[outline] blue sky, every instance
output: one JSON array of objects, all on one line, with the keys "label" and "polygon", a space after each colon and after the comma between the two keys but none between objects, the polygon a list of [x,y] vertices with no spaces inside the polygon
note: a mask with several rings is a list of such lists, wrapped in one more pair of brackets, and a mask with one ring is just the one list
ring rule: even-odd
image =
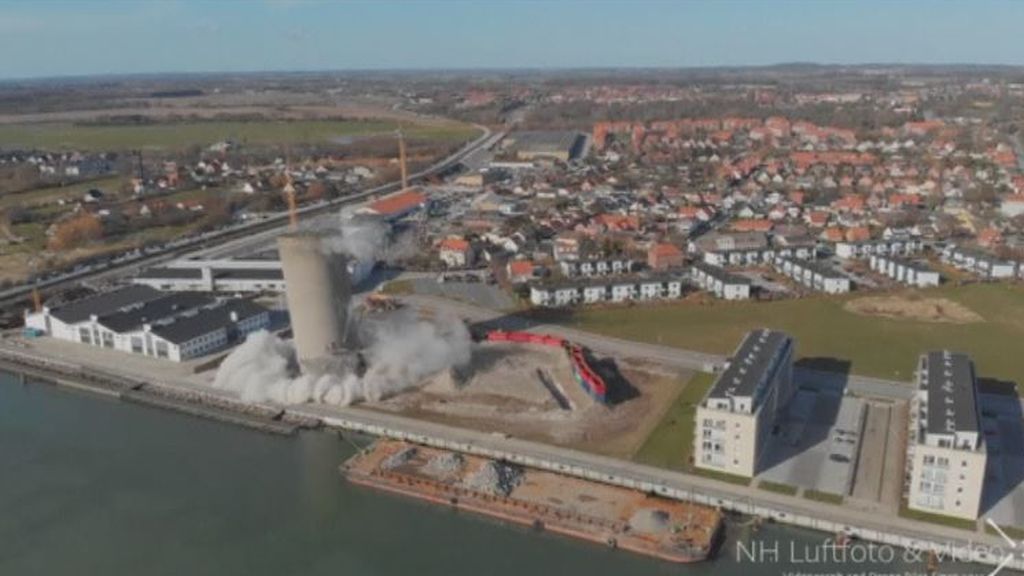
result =
[{"label": "blue sky", "polygon": [[1024,65],[1024,2],[914,0],[720,1],[446,0],[341,2],[290,0],[124,0],[116,1],[0,0],[0,78],[152,72],[457,68],[490,68],[760,65],[794,61],[832,63],[983,63]]}]

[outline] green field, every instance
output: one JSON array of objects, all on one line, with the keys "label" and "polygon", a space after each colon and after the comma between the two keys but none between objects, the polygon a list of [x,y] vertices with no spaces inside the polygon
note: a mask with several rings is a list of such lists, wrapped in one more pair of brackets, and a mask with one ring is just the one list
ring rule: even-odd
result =
[{"label": "green field", "polygon": [[839,505],[843,504],[844,498],[842,495],[818,491],[809,489],[804,491],[803,496],[810,500],[831,504]]},{"label": "green field", "polygon": [[[18,147],[52,149],[99,150],[156,149],[179,149],[194,145],[208,145],[229,139],[244,144],[257,145],[310,144],[327,143],[337,138],[393,133],[399,126],[398,122],[383,120],[344,120],[248,121],[232,120],[228,121],[201,121],[173,122],[137,125],[98,125],[63,123],[45,123],[0,125],[0,142],[5,149]],[[408,138],[455,142],[470,139],[479,133],[474,127],[462,124],[411,125],[403,124],[402,128]]]},{"label": "green field", "polygon": [[781,494],[789,495],[791,496],[796,495],[799,490],[797,486],[763,480],[756,486],[760,489]]},{"label": "green field", "polygon": [[692,467],[688,464],[693,453],[694,421],[697,406],[715,380],[712,374],[698,373],[693,376],[683,388],[667,412],[633,457],[635,461],[654,466],[669,469],[690,471]]},{"label": "green field", "polygon": [[0,195],[0,209],[20,207],[31,207],[43,204],[55,202],[61,199],[68,200],[81,200],[86,191],[95,188],[100,189],[109,195],[117,193],[128,179],[121,176],[111,176],[95,180],[62,186],[54,186]]},{"label": "green field", "polygon": [[974,531],[978,528],[975,521],[958,518],[909,509],[905,502],[901,504],[899,515],[911,519],[945,526],[960,529]]},{"label": "green field", "polygon": [[1001,283],[951,286],[906,293],[909,298],[915,295],[946,298],[964,305],[983,317],[984,321],[966,324],[939,323],[865,316],[843,310],[844,302],[857,296],[807,298],[773,302],[716,302],[709,304],[686,302],[671,305],[585,310],[559,321],[571,326],[608,335],[718,354],[731,354],[748,330],[761,327],[784,330],[797,338],[797,353],[808,364],[827,369],[848,369],[856,374],[909,381],[919,354],[926,350],[948,348],[969,353],[975,359],[980,377],[1024,383],[1024,364],[1021,360],[1024,338],[1024,286]]}]

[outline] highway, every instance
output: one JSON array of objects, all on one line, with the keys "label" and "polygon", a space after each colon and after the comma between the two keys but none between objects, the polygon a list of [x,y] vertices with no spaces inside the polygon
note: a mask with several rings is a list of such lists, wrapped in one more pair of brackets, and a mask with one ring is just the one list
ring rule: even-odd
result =
[{"label": "highway", "polygon": [[[23,284],[0,292],[0,309],[6,308],[28,296],[34,287],[46,292],[56,291],[86,281],[97,282],[117,276],[128,274],[149,266],[175,258],[202,254],[206,251],[233,245],[236,249],[266,241],[286,231],[288,226],[288,214],[282,211],[258,222],[234,225],[177,243],[171,242],[159,250],[152,250],[130,259],[113,259],[104,266],[95,266],[52,278],[33,284]],[[493,144],[502,134],[493,134],[486,126],[474,125],[483,132],[481,136],[465,145],[454,153],[430,166],[409,176],[410,183],[416,183],[456,164],[468,155]],[[399,189],[401,182],[392,182],[327,202],[304,206],[297,209],[300,217],[308,217],[367,200]]]}]

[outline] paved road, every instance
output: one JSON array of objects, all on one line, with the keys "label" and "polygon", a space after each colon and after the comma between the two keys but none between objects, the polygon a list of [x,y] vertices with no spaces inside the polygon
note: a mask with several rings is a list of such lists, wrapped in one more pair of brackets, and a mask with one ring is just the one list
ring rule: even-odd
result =
[{"label": "paved road", "polygon": [[[903,545],[910,539],[940,546],[966,547],[971,543],[994,546],[1002,545],[1000,538],[982,533],[971,533],[888,514],[817,503],[800,498],[717,481],[702,477],[643,465],[627,461],[491,433],[461,429],[355,407],[342,408],[319,405],[303,405],[285,409],[290,413],[322,419],[326,424],[455,449],[491,457],[498,457],[531,466],[713,505],[833,532],[846,529],[863,538]],[[1024,561],[1017,558],[1017,569],[1024,567]]]},{"label": "paved road", "polygon": [[[57,290],[88,281],[95,282],[135,272],[143,268],[178,257],[202,256],[217,253],[218,247],[225,246],[237,251],[244,247],[260,244],[288,230],[288,213],[277,213],[262,221],[221,230],[208,236],[195,239],[176,246],[170,246],[158,252],[152,252],[136,260],[69,274],[32,285],[26,284],[0,291],[0,308],[4,308],[28,296],[34,286],[47,291]],[[458,163],[461,159],[492,142],[493,136],[487,126],[475,125],[484,133],[454,153],[423,170],[410,175],[410,182],[415,182]],[[367,200],[375,196],[394,191],[400,187],[400,183],[394,182],[369,189],[331,201],[302,207],[298,211],[301,216],[309,216]]]},{"label": "paved road", "polygon": [[[520,316],[509,315],[464,303],[431,296],[411,295],[402,297],[406,301],[415,306],[448,313],[475,323],[497,328],[540,331],[562,336],[584,345],[600,353],[624,357],[634,357],[652,360],[662,364],[690,370],[709,371],[719,369],[728,360],[726,356],[705,353],[666,346],[636,342],[593,333],[557,325],[539,323]],[[795,375],[800,384],[842,389],[845,385],[848,392],[853,394],[897,400],[910,399],[914,389],[911,383],[802,368],[798,368]]]}]

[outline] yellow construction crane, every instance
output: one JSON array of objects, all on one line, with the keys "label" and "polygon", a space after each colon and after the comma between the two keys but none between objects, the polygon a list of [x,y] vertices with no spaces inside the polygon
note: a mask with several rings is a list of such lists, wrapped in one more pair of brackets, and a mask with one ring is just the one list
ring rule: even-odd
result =
[{"label": "yellow construction crane", "polygon": [[296,197],[296,192],[291,175],[291,149],[290,146],[286,148],[285,169],[284,167],[285,184],[282,191],[286,198],[289,216],[289,223],[291,231],[297,231],[298,227],[298,217]]},{"label": "yellow construction crane", "polygon": [[291,177],[286,170],[286,183],[283,189],[287,202],[289,217],[289,223],[292,231],[296,231],[298,228],[298,216],[296,198],[296,191],[293,185]]},{"label": "yellow construction crane", "polygon": [[406,157],[406,149],[403,131],[400,127],[397,131],[397,135],[399,147],[399,157],[401,176],[401,189],[404,190],[408,188],[408,179]]}]

